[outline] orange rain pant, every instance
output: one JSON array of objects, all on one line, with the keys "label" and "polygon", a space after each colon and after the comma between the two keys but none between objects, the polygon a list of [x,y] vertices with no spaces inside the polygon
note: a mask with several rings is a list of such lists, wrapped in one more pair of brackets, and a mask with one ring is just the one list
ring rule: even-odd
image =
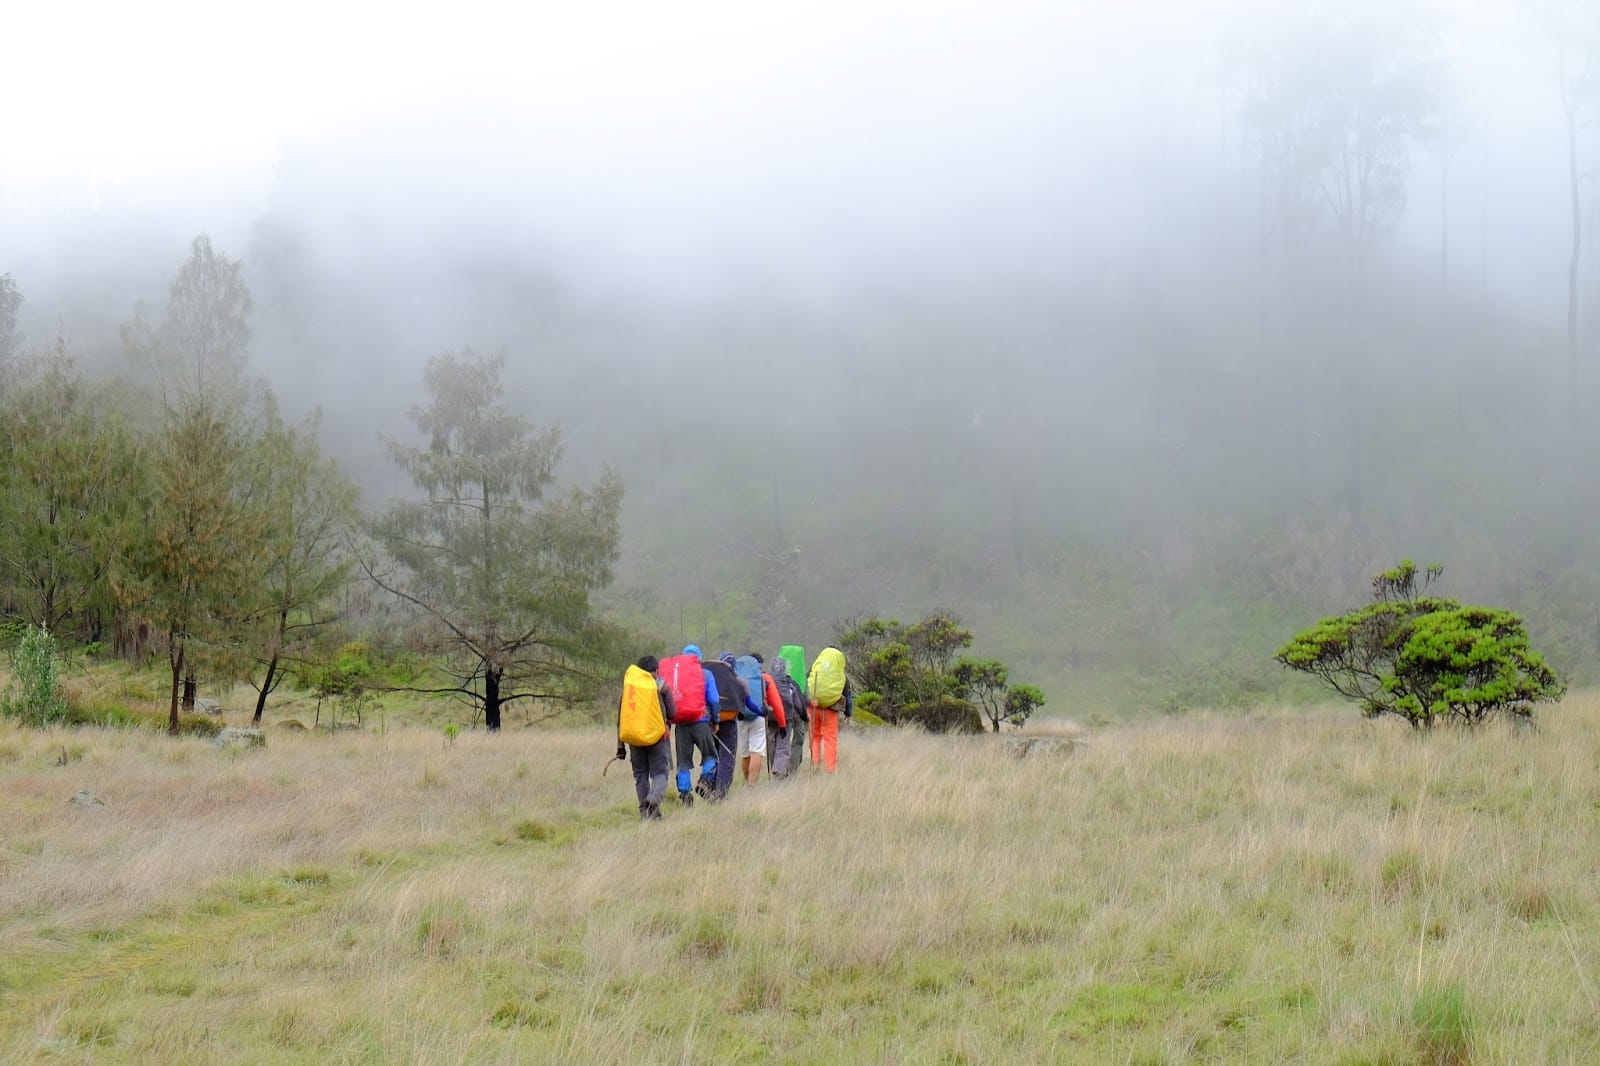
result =
[{"label": "orange rain pant", "polygon": [[810,746],[813,765],[820,766],[825,772],[832,773],[837,769],[837,752],[840,712],[836,710],[817,708],[812,711]]}]

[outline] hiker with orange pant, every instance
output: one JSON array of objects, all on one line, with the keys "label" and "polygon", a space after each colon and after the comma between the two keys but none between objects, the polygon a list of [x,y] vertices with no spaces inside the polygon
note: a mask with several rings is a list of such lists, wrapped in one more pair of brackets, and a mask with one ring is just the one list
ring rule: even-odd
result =
[{"label": "hiker with orange pant", "polygon": [[844,655],[838,648],[824,648],[813,663],[807,676],[807,691],[812,711],[811,753],[813,762],[830,774],[837,769],[837,750],[840,715],[849,718],[853,713],[853,696],[847,675]]}]

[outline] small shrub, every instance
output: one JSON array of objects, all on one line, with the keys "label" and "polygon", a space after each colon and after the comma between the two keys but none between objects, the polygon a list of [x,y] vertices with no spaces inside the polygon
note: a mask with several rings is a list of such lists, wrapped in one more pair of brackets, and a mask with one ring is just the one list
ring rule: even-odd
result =
[{"label": "small shrub", "polygon": [[460,949],[462,941],[470,931],[470,916],[464,904],[460,900],[448,899],[429,903],[422,910],[418,923],[416,936],[418,944],[427,954],[440,957],[449,957]]},{"label": "small shrub", "polygon": [[552,1026],[558,1018],[554,1012],[538,1003],[520,999],[505,999],[495,1008],[491,1015],[491,1023],[497,1027],[507,1029],[516,1027],[545,1028]]},{"label": "small shrub", "polygon": [[1420,1061],[1438,1066],[1463,1066],[1470,1061],[1473,1025],[1470,1011],[1463,988],[1458,982],[1442,986],[1430,986],[1422,991],[1413,1005],[1412,1021]]},{"label": "small shrub", "polygon": [[518,823],[515,827],[515,833],[518,839],[531,842],[542,842],[549,841],[552,837],[554,832],[550,826],[535,819],[527,819]]},{"label": "small shrub", "polygon": [[1543,883],[1525,878],[1515,886],[1510,896],[1510,910],[1517,918],[1530,923],[1553,916],[1554,911],[1554,903],[1547,887]]},{"label": "small shrub", "polygon": [[117,684],[114,690],[116,695],[128,699],[152,703],[156,701],[157,697],[155,690],[147,680],[135,677],[129,677]]},{"label": "small shrub", "polygon": [[733,944],[734,938],[733,930],[727,919],[719,914],[701,912],[680,935],[680,948],[683,953],[709,959],[721,958]]},{"label": "small shrub", "polygon": [[13,678],[4,695],[0,697],[0,714],[17,720],[25,725],[42,728],[56,724],[66,717],[67,706],[59,688],[56,665],[57,650],[55,641],[43,626],[27,627],[13,653]]}]

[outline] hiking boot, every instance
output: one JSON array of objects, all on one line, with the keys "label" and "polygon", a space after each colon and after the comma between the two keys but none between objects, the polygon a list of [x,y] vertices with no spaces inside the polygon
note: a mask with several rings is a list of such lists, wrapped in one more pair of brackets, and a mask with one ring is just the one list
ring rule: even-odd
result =
[{"label": "hiking boot", "polygon": [[689,808],[694,805],[694,794],[691,792],[680,792],[679,796],[682,807]]},{"label": "hiking boot", "polygon": [[639,808],[640,820],[643,821],[655,820],[661,817],[659,805],[654,803],[647,802],[640,804]]},{"label": "hiking boot", "polygon": [[694,792],[703,798],[709,801],[714,799],[714,783],[703,777],[695,784]]}]

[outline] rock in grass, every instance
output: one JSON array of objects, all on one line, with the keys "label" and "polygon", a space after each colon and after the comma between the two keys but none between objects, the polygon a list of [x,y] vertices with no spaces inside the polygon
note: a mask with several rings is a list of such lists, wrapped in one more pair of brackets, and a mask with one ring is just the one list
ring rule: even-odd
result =
[{"label": "rock in grass", "polygon": [[82,789],[72,795],[67,802],[71,806],[82,809],[89,809],[105,806],[104,802],[87,789]]},{"label": "rock in grass", "polygon": [[222,729],[213,740],[214,746],[221,748],[233,745],[239,745],[245,747],[266,747],[266,738],[264,732],[259,729],[237,728],[230,727]]},{"label": "rock in grass", "polygon": [[1037,755],[1060,756],[1068,756],[1087,743],[1084,739],[1064,736],[1013,736],[1005,740],[1007,752],[1019,759]]},{"label": "rock in grass", "polygon": [[209,715],[215,717],[220,716],[224,713],[218,700],[198,698],[195,701],[195,709],[196,713]]}]

